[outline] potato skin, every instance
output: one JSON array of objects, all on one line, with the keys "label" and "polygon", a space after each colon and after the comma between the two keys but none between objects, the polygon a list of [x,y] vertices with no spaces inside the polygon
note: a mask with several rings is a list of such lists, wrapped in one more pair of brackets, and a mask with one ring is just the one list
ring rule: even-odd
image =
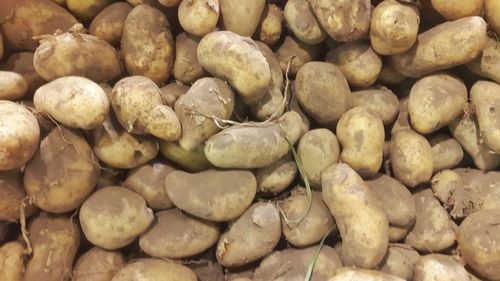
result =
[{"label": "potato skin", "polygon": [[290,64],[289,73],[291,76],[295,75],[298,71],[304,64],[312,61],[316,59],[320,56],[321,46],[320,44],[314,45],[309,45],[302,42],[296,38],[291,36],[286,36],[282,44],[277,51],[278,60],[279,60],[282,71],[285,73],[289,64]]},{"label": "potato skin", "polygon": [[283,158],[277,161],[269,166],[255,170],[254,172],[257,182],[257,191],[262,194],[267,195],[275,195],[279,193],[288,188],[295,178],[297,174],[297,167],[295,161],[288,155]]},{"label": "potato skin", "polygon": [[163,101],[165,105],[167,105],[171,107],[173,107],[178,98],[183,95],[188,91],[190,87],[189,86],[174,82],[172,82],[160,88],[161,93],[160,94]]},{"label": "potato skin", "polygon": [[177,35],[175,43],[175,60],[174,65],[173,72],[175,79],[181,81],[182,83],[189,84],[207,75],[206,71],[203,69],[198,60],[197,53],[197,49],[199,42],[202,39],[197,37],[183,32]]},{"label": "potato skin", "polygon": [[483,12],[483,4],[484,0],[473,0],[469,1],[453,0],[452,1],[446,0],[431,0],[433,8],[445,18],[449,21],[454,20],[465,17],[472,16],[481,16]]},{"label": "potato skin", "polygon": [[500,34],[500,4],[498,1],[492,0],[484,0],[484,6],[485,16],[491,28],[498,34]]},{"label": "potato skin", "polygon": [[353,107],[363,106],[377,116],[382,120],[384,125],[388,125],[394,122],[397,117],[399,110],[399,102],[397,97],[390,89],[383,87],[379,88],[371,88],[363,90],[352,92],[351,98]]},{"label": "potato skin", "polygon": [[123,54],[126,68],[130,75],[142,75],[149,78],[160,86],[166,83],[171,74],[174,63],[174,44],[169,23],[165,15],[159,10],[148,5],[138,5],[130,11],[124,23],[122,39],[121,40],[121,50]]},{"label": "potato skin", "polygon": [[319,23],[309,6],[309,4],[307,1],[295,0],[291,0],[286,3],[284,10],[284,16],[287,23],[289,27],[295,36],[301,41],[307,44],[313,45],[322,42],[327,36],[327,34]]},{"label": "potato skin", "polygon": [[[20,208],[22,203],[26,204],[25,209],[25,216],[28,217],[34,213],[38,209],[28,201],[30,200],[25,200],[26,196],[26,192],[23,185],[21,172],[16,170],[10,171],[0,171],[0,221],[12,222],[20,220]],[[0,243],[2,243],[1,239]]]},{"label": "potato skin", "polygon": [[466,64],[467,68],[472,72],[481,76],[491,79],[496,82],[500,84],[500,42],[490,37],[488,37],[484,48],[481,55],[477,56],[474,60]]},{"label": "potato skin", "polygon": [[178,19],[183,29],[188,33],[198,36],[203,36],[213,31],[217,24],[219,16],[219,0],[183,0],[178,7]]},{"label": "potato skin", "polygon": [[34,53],[30,52],[16,52],[18,53],[13,53],[0,65],[0,69],[7,71],[15,72],[23,76],[27,84],[28,88],[25,97],[29,97],[42,85],[46,83],[46,81],[38,75],[34,68],[33,61]]},{"label": "potato skin", "polygon": [[124,281],[135,280],[139,275],[143,280],[158,281],[175,281],[179,280],[188,281],[196,281],[198,280],[194,272],[186,266],[166,260],[150,258],[145,258],[132,261],[128,263],[118,271],[111,281]]},{"label": "potato skin", "polygon": [[89,33],[108,42],[110,44],[114,46],[118,45],[121,40],[123,32],[123,28],[126,17],[133,7],[129,4],[125,2],[119,2],[110,5],[102,10],[92,21],[89,27]]},{"label": "potato skin", "polygon": [[382,272],[396,276],[397,276],[406,280],[411,281],[413,277],[413,271],[415,263],[419,260],[420,256],[418,252],[403,244],[394,244],[389,247],[383,263],[379,267],[380,272]]},{"label": "potato skin", "polygon": [[110,281],[116,273],[125,263],[125,257],[119,252],[103,250],[97,247],[93,247],[81,256],[74,267],[73,272],[73,281]]},{"label": "potato skin", "polygon": [[106,7],[110,5],[114,0],[66,0],[65,3],[68,10],[74,15],[83,21],[89,20],[93,18],[102,10]]},{"label": "potato skin", "polygon": [[480,135],[488,147],[496,153],[500,155],[500,120],[500,95],[498,94],[500,91],[500,85],[494,82],[484,81],[478,81],[471,87],[470,96],[472,104],[473,105],[480,131]]},{"label": "potato skin", "polygon": [[422,257],[417,261],[414,267],[414,281],[429,281],[438,279],[445,281],[469,281],[470,279],[469,274],[461,264],[451,256],[444,255],[440,254],[430,254]]},{"label": "potato skin", "polygon": [[219,0],[222,19],[222,24],[224,29],[246,37],[251,37],[254,33],[258,25],[266,4],[266,0],[242,0],[238,1],[228,0]]},{"label": "potato skin", "polygon": [[25,249],[22,243],[17,241],[13,241],[0,245],[0,263],[2,266],[0,269],[0,280],[18,281],[22,281],[25,269],[24,262],[24,253]]},{"label": "potato skin", "polygon": [[382,272],[373,270],[360,269],[353,267],[344,267],[337,270],[336,275],[327,281],[403,281],[406,280],[399,277]]},{"label": "potato skin", "polygon": [[163,156],[167,159],[179,165],[188,171],[195,172],[199,172],[208,169],[213,168],[213,166],[207,159],[204,153],[204,149],[205,145],[202,145],[193,150],[189,151],[184,149],[176,142],[169,142],[160,140],[160,151]]},{"label": "potato skin", "polygon": [[274,46],[280,39],[282,32],[283,11],[277,6],[273,4],[267,4],[264,10],[256,32],[258,35],[258,39],[263,42],[269,46]]},{"label": "potato skin", "polygon": [[24,77],[16,72],[6,71],[0,71],[0,84],[3,86],[0,89],[0,100],[16,100],[24,96],[28,89],[28,84]]},{"label": "potato skin", "polygon": [[464,154],[463,150],[459,142],[453,138],[447,135],[443,134],[439,134],[429,140],[432,149],[433,157],[433,169],[434,173],[447,169],[450,169],[455,167],[460,163],[463,158]]}]

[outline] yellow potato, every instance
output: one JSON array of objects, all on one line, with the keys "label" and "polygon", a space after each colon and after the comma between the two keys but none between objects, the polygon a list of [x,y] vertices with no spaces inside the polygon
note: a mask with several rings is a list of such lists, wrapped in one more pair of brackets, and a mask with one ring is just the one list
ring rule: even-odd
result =
[{"label": "yellow potato", "polygon": [[110,281],[116,273],[125,263],[125,257],[120,252],[108,251],[95,247],[93,247],[82,255],[80,257],[74,267],[72,281]]},{"label": "yellow potato", "polygon": [[484,6],[485,16],[491,28],[498,34],[500,34],[500,4],[498,1],[494,0],[484,0]]},{"label": "yellow potato", "polygon": [[394,122],[397,117],[399,110],[399,103],[398,98],[390,89],[383,87],[379,88],[370,88],[363,90],[352,92],[351,98],[353,107],[362,106],[366,108],[379,117],[383,121],[384,125],[388,125]]},{"label": "yellow potato", "polygon": [[269,46],[275,45],[279,40],[281,36],[282,32],[282,28],[283,14],[282,10],[277,6],[273,4],[267,4],[264,10],[256,32],[258,35],[258,39],[263,42]]},{"label": "yellow potato", "polygon": [[75,16],[83,21],[89,20],[93,18],[102,10],[106,7],[110,5],[115,0],[66,0],[65,3],[68,10]]},{"label": "yellow potato", "polygon": [[483,6],[484,0],[469,0],[465,1],[461,0],[432,0],[431,2],[434,9],[449,21],[458,19],[463,17],[474,16],[482,16],[483,12]]},{"label": "yellow potato", "polygon": [[16,100],[21,98],[27,93],[28,87],[28,83],[22,75],[15,72],[7,71],[0,71],[0,85],[3,85],[0,89],[0,100]]},{"label": "yellow potato", "polygon": [[223,28],[226,30],[231,31],[242,36],[251,37],[254,33],[258,25],[266,4],[266,0],[241,0],[237,1],[231,0],[219,0],[220,4]]},{"label": "yellow potato", "polygon": [[201,145],[195,149],[190,151],[184,149],[180,146],[178,142],[169,142],[160,140],[160,151],[163,156],[167,159],[179,165],[188,171],[194,172],[198,172],[212,168],[213,166],[207,159],[204,153],[204,149],[205,145]]},{"label": "yellow potato", "polygon": [[286,36],[282,44],[277,51],[278,60],[279,60],[282,71],[286,73],[289,64],[290,66],[289,71],[289,75],[293,76],[297,73],[301,66],[308,62],[313,61],[319,57],[322,46],[320,44],[314,45],[309,45],[302,42],[296,38],[291,36]]},{"label": "yellow potato", "polygon": [[178,17],[180,24],[185,31],[186,32],[196,36],[203,36],[213,31],[216,26],[218,21],[220,8],[219,7],[219,0],[183,0],[178,7]]},{"label": "yellow potato", "polygon": [[125,2],[119,2],[110,5],[101,11],[92,21],[89,27],[89,33],[108,42],[110,44],[114,46],[119,44],[121,40],[123,32],[123,28],[125,20],[128,14],[132,10],[132,6]]},{"label": "yellow potato", "polygon": [[279,193],[288,188],[295,178],[297,174],[297,167],[295,161],[288,155],[283,158],[277,161],[269,166],[263,168],[257,169],[254,171],[257,182],[257,188],[258,192],[266,195],[271,194],[275,195]]},{"label": "yellow potato", "polygon": [[289,27],[295,36],[301,41],[307,44],[317,44],[323,41],[327,37],[327,33],[325,32],[313,13],[309,5],[309,1],[295,0],[289,0],[286,4],[284,10],[284,16],[287,23]]},{"label": "yellow potato", "polygon": [[3,244],[0,248],[0,280],[11,281],[22,281],[23,279],[25,269],[24,260],[24,253],[25,249],[22,243],[17,241],[14,241]]}]

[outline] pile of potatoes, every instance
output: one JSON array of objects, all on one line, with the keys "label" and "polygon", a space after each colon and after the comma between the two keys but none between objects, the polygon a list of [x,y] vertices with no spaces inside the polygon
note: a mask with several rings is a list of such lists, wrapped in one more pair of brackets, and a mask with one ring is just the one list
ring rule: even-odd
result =
[{"label": "pile of potatoes", "polygon": [[500,0],[32,0],[1,0],[0,5],[0,281],[210,281],[451,281],[500,280]]}]

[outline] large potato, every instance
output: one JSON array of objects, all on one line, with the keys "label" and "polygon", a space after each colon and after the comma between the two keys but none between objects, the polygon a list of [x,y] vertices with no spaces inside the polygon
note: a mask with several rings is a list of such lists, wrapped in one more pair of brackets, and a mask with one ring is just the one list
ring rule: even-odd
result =
[{"label": "large potato", "polygon": [[291,0],[286,3],[284,10],[284,16],[287,23],[289,27],[295,36],[301,41],[307,44],[317,44],[323,41],[327,37],[327,33],[325,32],[313,13],[309,5],[309,1],[295,0]]},{"label": "large potato", "polygon": [[227,30],[246,37],[251,37],[254,33],[258,25],[266,4],[266,0],[242,0],[238,1],[228,0],[219,0],[221,12],[223,29]]},{"label": "large potato", "polygon": [[121,41],[121,51],[123,55],[126,68],[130,75],[141,75],[147,77],[160,86],[164,85],[170,76],[174,65],[174,45],[169,22],[164,14],[159,10],[148,5],[138,5],[129,12],[123,26],[123,33]]},{"label": "large potato", "polygon": [[205,145],[201,145],[195,149],[190,151],[184,149],[180,146],[178,142],[172,142],[160,141],[160,151],[163,156],[167,159],[182,167],[188,171],[197,172],[205,170],[214,167],[207,159],[204,153],[204,149]]},{"label": "large potato", "polygon": [[[228,31],[215,31],[204,36],[198,45],[197,54],[201,66],[211,74],[222,79],[226,79],[242,97],[244,102],[249,105],[254,104],[260,100],[270,86],[271,82],[271,71],[268,63],[253,40]],[[233,1],[226,1],[229,3]]]},{"label": "large potato", "polygon": [[383,87],[379,88],[371,88],[363,90],[352,92],[351,98],[353,107],[363,106],[369,110],[383,121],[383,124],[386,125],[391,124],[397,117],[399,110],[399,102],[397,97],[390,89]]},{"label": "large potato", "polygon": [[0,265],[2,265],[0,269],[0,280],[11,281],[22,281],[23,279],[25,269],[24,260],[24,253],[25,249],[22,243],[17,241],[12,241],[1,245],[0,248]]},{"label": "large potato", "polygon": [[290,66],[289,71],[289,75],[296,75],[301,66],[316,59],[320,57],[320,53],[322,46],[319,44],[314,45],[310,45],[306,44],[294,37],[290,36],[286,36],[281,46],[277,49],[277,54],[281,69],[285,74],[289,64]]},{"label": "large potato", "polygon": [[267,195],[275,195],[279,193],[288,188],[295,178],[297,173],[297,166],[295,162],[289,154],[283,158],[277,161],[269,166],[255,170],[254,172],[257,182],[257,191],[262,194]]},{"label": "large potato", "polygon": [[434,173],[447,169],[450,169],[455,167],[462,161],[464,154],[463,150],[459,142],[453,138],[447,135],[443,134],[439,134],[429,140],[431,146],[433,157],[433,169]]},{"label": "large potato", "polygon": [[337,270],[335,276],[327,280],[330,281],[404,281],[405,279],[400,278],[396,276],[386,273],[378,271],[372,270],[360,269],[353,267],[344,267]]},{"label": "large potato", "polygon": [[406,52],[391,57],[391,62],[397,71],[407,76],[417,78],[433,72],[446,69],[469,62],[479,55],[485,44],[486,40],[486,22],[480,17],[475,16],[463,18],[453,21],[442,23],[423,33],[418,36],[418,43]]},{"label": "large potato", "polygon": [[482,54],[476,57],[475,59],[468,63],[466,65],[469,70],[474,73],[493,80],[498,83],[500,83],[500,42],[492,38],[488,37],[485,46],[482,51]]},{"label": "large potato", "polygon": [[198,280],[194,272],[187,267],[181,264],[166,260],[149,258],[144,258],[142,259],[138,259],[130,262],[120,269],[111,281],[129,281],[136,280],[159,281],[196,281]]},{"label": "large potato", "polygon": [[65,3],[68,10],[75,16],[83,21],[89,20],[93,18],[102,10],[106,7],[110,5],[115,0],[66,0]]},{"label": "large potato", "polygon": [[35,71],[33,63],[34,53],[30,52],[20,52],[11,54],[0,66],[0,69],[8,71],[15,72],[23,76],[28,86],[27,95],[31,96],[41,85],[45,84],[45,80],[39,76],[37,72]]},{"label": "large potato", "polygon": [[[6,221],[11,222],[19,220],[20,216],[20,210],[22,203],[26,204],[25,215],[27,217],[34,213],[36,211],[36,207],[27,200],[23,201],[27,197],[26,192],[23,185],[22,178],[22,172],[15,170],[11,171],[0,171],[0,221]],[[2,242],[0,239],[0,245]]]},{"label": "large potato", "polygon": [[200,64],[198,60],[197,53],[197,49],[199,42],[201,39],[197,37],[183,32],[177,35],[175,42],[175,60],[173,70],[173,74],[176,80],[180,81],[184,83],[189,84],[206,75],[205,71]]},{"label": "large potato", "polygon": [[432,254],[421,257],[415,264],[414,267],[413,281],[432,281],[436,280],[449,281],[470,281],[469,273],[465,270],[464,266],[451,256],[444,255],[440,254]]},{"label": "large potato", "polygon": [[415,263],[419,260],[420,256],[418,252],[403,244],[392,244],[388,249],[386,256],[383,262],[378,266],[380,271],[389,274],[394,275],[409,281],[413,280],[413,271]]},{"label": "large potato", "polygon": [[491,28],[492,29],[498,34],[500,34],[500,4],[498,1],[494,0],[484,0],[484,8],[485,16]]},{"label": "large potato", "polygon": [[254,176],[251,172],[242,170],[209,170],[199,173],[191,174],[178,170],[168,174],[165,179],[165,188],[170,199],[176,207],[193,215],[201,218],[213,221],[226,221],[234,219],[240,216],[251,204],[256,194],[256,180]]},{"label": "large potato", "polygon": [[488,147],[496,154],[500,154],[500,85],[494,82],[484,81],[477,81],[472,87],[470,93],[471,102],[474,107],[475,114],[480,130],[480,136]]},{"label": "large potato", "polygon": [[387,216],[380,202],[374,193],[358,174],[346,164],[335,164],[324,170],[322,174],[323,200],[328,207],[335,220],[342,238],[342,259],[345,265],[354,266],[370,269],[378,265],[382,260],[387,250],[389,239],[389,224]]},{"label": "large potato", "polygon": [[10,170],[21,167],[32,158],[38,148],[40,136],[40,130],[37,120],[34,115],[23,106],[10,101],[4,101],[0,100],[0,131],[0,171]]},{"label": "large potato", "polygon": [[279,40],[281,36],[282,30],[283,13],[281,9],[277,6],[273,4],[267,4],[264,10],[257,29],[256,34],[258,34],[258,39],[263,42],[269,46],[275,45]]},{"label": "large potato", "polygon": [[28,83],[22,75],[15,72],[9,71],[0,71],[0,85],[3,85],[0,89],[0,100],[15,100],[19,99],[24,96],[27,92],[28,88]]},{"label": "large potato", "polygon": [[151,209],[147,208],[145,200],[139,195],[125,188],[117,186],[110,186],[98,190],[89,197],[82,205],[79,213],[80,223],[86,238],[94,245],[107,250],[112,250],[121,248],[131,243],[135,238],[146,230],[153,221],[153,214]]},{"label": "large potato", "polygon": [[73,269],[73,276],[72,281],[110,281],[117,272],[125,263],[125,257],[119,252],[103,250],[97,247],[93,247],[82,255],[79,258]]},{"label": "large potato", "polygon": [[110,5],[101,11],[92,21],[89,27],[89,33],[108,42],[110,44],[114,46],[119,44],[121,40],[123,32],[123,28],[125,20],[128,14],[132,10],[132,6],[125,2],[119,2]]},{"label": "large potato", "polygon": [[213,31],[217,24],[219,16],[219,0],[183,0],[178,7],[178,18],[182,27],[186,32],[196,36],[203,36]]}]

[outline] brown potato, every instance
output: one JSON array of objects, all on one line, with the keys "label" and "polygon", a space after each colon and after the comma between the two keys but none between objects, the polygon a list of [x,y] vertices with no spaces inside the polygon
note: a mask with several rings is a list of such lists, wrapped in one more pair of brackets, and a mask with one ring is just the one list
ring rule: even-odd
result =
[{"label": "brown potato", "polygon": [[89,20],[93,18],[106,7],[110,5],[115,0],[65,0],[65,4],[68,10],[75,16],[83,21]]},{"label": "brown potato", "polygon": [[[199,79],[207,75],[206,71],[203,69],[198,60],[197,53],[197,49],[200,39],[200,38],[183,32],[177,35],[175,42],[175,59],[173,71],[173,74],[176,80],[180,81],[183,83],[189,84],[194,82]],[[189,0],[185,0],[184,2],[189,2]]]},{"label": "brown potato", "polygon": [[267,195],[275,195],[279,193],[288,188],[295,178],[297,173],[297,167],[295,161],[288,155],[283,158],[277,161],[269,166],[255,170],[254,172],[257,182],[257,192]]},{"label": "brown potato", "polygon": [[3,37],[0,32],[0,59],[2,59],[4,52],[4,48]]},{"label": "brown potato", "polygon": [[163,156],[167,159],[173,162],[182,167],[188,171],[194,172],[198,172],[212,168],[214,167],[207,159],[204,153],[204,149],[205,145],[201,145],[195,149],[190,151],[184,149],[180,146],[178,142],[168,142],[160,140],[160,151]]},{"label": "brown potato", "polygon": [[120,43],[122,36],[124,23],[127,16],[132,9],[131,5],[125,2],[119,2],[110,5],[102,10],[92,21],[89,27],[89,33],[108,42],[110,44],[114,46],[118,45]]},{"label": "brown potato", "polygon": [[452,281],[470,281],[469,273],[465,269],[463,265],[458,261],[459,257],[453,258],[455,257],[439,254],[430,254],[422,257],[415,263],[414,268],[414,274],[413,281],[429,281],[433,280]]},{"label": "brown potato", "polygon": [[161,93],[160,94],[162,99],[164,103],[165,104],[171,107],[173,107],[178,98],[183,95],[188,91],[190,87],[182,84],[180,83],[172,82],[160,88]]},{"label": "brown potato", "polygon": [[320,56],[321,45],[309,45],[302,42],[296,38],[291,36],[286,36],[281,46],[277,49],[277,54],[281,69],[282,69],[283,73],[287,72],[288,65],[290,65],[289,74],[292,76],[296,75],[301,66],[308,62],[314,61],[316,59]]},{"label": "brown potato", "polygon": [[465,17],[472,16],[482,16],[483,12],[484,0],[471,0],[467,1],[457,0],[432,0],[431,2],[434,9],[449,21],[454,20]]},{"label": "brown potato", "polygon": [[0,66],[0,69],[15,72],[23,76],[27,84],[28,88],[26,95],[32,95],[41,85],[45,84],[45,80],[39,76],[37,72],[35,71],[33,63],[34,53],[30,52],[20,52],[11,54]]},{"label": "brown potato", "polygon": [[181,264],[166,260],[150,258],[144,258],[142,259],[138,259],[130,262],[120,269],[111,281],[123,281],[136,280],[136,278],[142,278],[139,280],[158,281],[175,281],[179,280],[186,281],[197,281],[197,277],[193,271],[187,267]]},{"label": "brown potato", "polygon": [[266,0],[242,0],[238,1],[228,0],[219,0],[221,12],[223,29],[233,32],[242,36],[251,37],[254,33],[258,25],[266,4]]},{"label": "brown potato", "polygon": [[363,90],[352,92],[351,98],[353,107],[363,106],[368,109],[382,120],[384,125],[387,125],[393,123],[397,117],[399,110],[399,102],[397,97],[390,89],[383,87],[379,88],[371,88]]},{"label": "brown potato", "polygon": [[498,34],[500,34],[500,4],[498,1],[494,0],[484,0],[484,8],[485,16],[491,28],[492,29]]},{"label": "brown potato", "polygon": [[13,242],[8,242],[0,246],[0,265],[2,265],[0,268],[0,280],[11,281],[22,281],[23,279],[25,269],[24,260],[25,249],[22,243],[17,241],[11,241]]},{"label": "brown potato", "polygon": [[413,269],[416,262],[418,261],[420,257],[419,253],[406,245],[402,244],[394,244],[389,246],[386,257],[382,263],[378,266],[380,271],[389,274],[402,278],[409,281],[413,280]]},{"label": "brown potato", "polygon": [[125,257],[119,252],[103,250],[97,247],[93,247],[81,256],[78,260],[73,270],[73,281],[110,281],[117,272],[125,263]]},{"label": "brown potato", "polygon": [[465,65],[469,70],[474,73],[493,80],[498,83],[500,83],[500,42],[492,38],[488,37],[486,41],[485,47],[483,48],[482,53],[473,60]]},{"label": "brown potato", "polygon": [[0,89],[0,100],[16,100],[21,98],[27,93],[28,87],[28,83],[22,75],[15,72],[7,71],[0,71],[0,83],[2,86]]},{"label": "brown potato", "polygon": [[[22,203],[26,204],[25,211],[25,216],[28,217],[36,211],[36,207],[30,203],[27,199],[26,192],[23,185],[22,178],[22,172],[14,170],[12,171],[0,171],[0,221],[6,221],[10,222],[19,220],[20,216],[20,210]],[[0,240],[0,245],[2,242]]]},{"label": "brown potato", "polygon": [[309,5],[308,1],[295,0],[287,1],[284,9],[284,13],[285,19],[289,27],[295,36],[301,41],[307,44],[315,45],[321,42],[328,36],[316,18]]},{"label": "brown potato", "polygon": [[188,33],[197,36],[203,36],[213,31],[217,25],[220,9],[218,0],[183,0],[178,7],[178,17],[181,27]]},{"label": "brown potato", "polygon": [[384,60],[378,79],[379,81],[385,85],[387,84],[391,85],[398,84],[409,78],[404,75],[396,71],[392,65],[388,63]]},{"label": "brown potato", "polygon": [[500,91],[500,84],[488,81],[477,81],[472,87],[470,91],[470,97],[480,131],[480,135],[485,144],[496,154],[500,154],[500,97],[498,94]]},{"label": "brown potato", "polygon": [[273,4],[267,4],[265,7],[256,32],[258,40],[262,41],[269,46],[274,46],[280,39],[282,32],[283,11],[277,6]]},{"label": "brown potato", "polygon": [[450,169],[454,168],[462,161],[464,154],[463,150],[459,142],[453,138],[447,135],[443,134],[439,134],[429,140],[431,146],[433,157],[433,173],[435,173],[446,169]]}]

